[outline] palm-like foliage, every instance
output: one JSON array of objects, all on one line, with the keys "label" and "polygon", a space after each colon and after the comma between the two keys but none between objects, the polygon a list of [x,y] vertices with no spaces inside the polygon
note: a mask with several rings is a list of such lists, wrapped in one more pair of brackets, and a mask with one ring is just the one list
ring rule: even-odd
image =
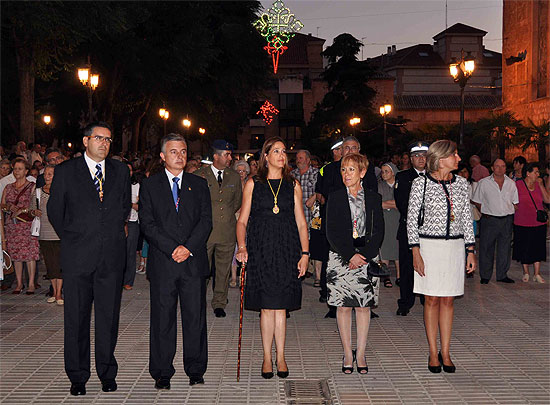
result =
[{"label": "palm-like foliage", "polygon": [[477,123],[477,129],[473,131],[477,142],[480,146],[485,146],[491,149],[496,146],[499,151],[499,157],[504,160],[506,148],[511,146],[517,142],[515,138],[516,133],[521,133],[523,130],[523,126],[520,120],[516,119],[513,113],[509,111],[501,113],[493,113],[491,117],[480,119]]},{"label": "palm-like foliage", "polygon": [[528,118],[528,125],[518,132],[515,139],[519,145],[521,145],[523,151],[527,150],[528,148],[533,147],[537,150],[540,163],[546,161],[546,150],[548,146],[550,127],[550,120],[546,119],[541,121],[537,126],[531,118]]}]

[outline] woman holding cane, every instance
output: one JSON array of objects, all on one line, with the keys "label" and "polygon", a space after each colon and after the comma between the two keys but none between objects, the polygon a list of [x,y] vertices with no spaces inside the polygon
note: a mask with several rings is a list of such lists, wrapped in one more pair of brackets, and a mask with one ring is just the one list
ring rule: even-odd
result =
[{"label": "woman holding cane", "polygon": [[300,184],[291,177],[284,143],[281,138],[275,137],[265,141],[262,149],[257,176],[248,180],[244,189],[240,215],[236,227],[238,247],[236,259],[247,264],[247,272],[245,292],[245,308],[249,310],[261,311],[260,324],[263,347],[262,377],[268,379],[273,377],[272,352],[272,343],[275,338],[277,374],[280,378],[286,378],[289,374],[284,354],[286,333],[286,311],[300,310],[302,293],[300,277],[304,276],[308,266],[309,248],[307,226],[302,206],[302,192]]}]

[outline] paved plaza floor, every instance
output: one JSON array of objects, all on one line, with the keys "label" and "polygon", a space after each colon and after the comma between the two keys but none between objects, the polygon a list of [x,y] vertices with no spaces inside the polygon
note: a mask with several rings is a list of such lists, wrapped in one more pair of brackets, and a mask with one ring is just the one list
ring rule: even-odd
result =
[{"label": "paved plaza floor", "polygon": [[[230,289],[227,318],[214,318],[209,305],[208,320],[209,363],[204,385],[190,387],[183,371],[181,336],[175,361],[176,372],[170,391],[157,391],[148,372],[149,310],[148,284],[144,276],[136,275],[135,290],[123,292],[120,329],[116,355],[119,365],[118,392],[102,393],[94,368],[84,397],[71,397],[68,392],[70,385],[63,368],[63,307],[46,303],[45,286],[34,296],[12,295],[10,290],[0,295],[0,403],[9,404],[340,404],[398,403],[413,404],[437,403],[502,404],[550,404],[549,284],[522,283],[520,266],[514,263],[509,275],[516,280],[515,284],[498,283],[493,280],[487,285],[480,285],[478,273],[473,279],[467,279],[464,298],[457,299],[451,352],[457,369],[455,374],[430,374],[427,369],[427,349],[422,316],[422,308],[418,302],[407,317],[395,316],[398,288],[380,288],[380,306],[375,310],[381,317],[371,322],[367,353],[369,375],[341,374],[342,352],[335,320],[323,318],[327,307],[318,302],[318,291],[309,279],[304,282],[302,310],[293,313],[288,321],[287,342],[287,360],[290,372],[289,379],[263,380],[260,375],[262,353],[258,314],[245,311],[240,382],[236,382],[238,327],[238,289]],[[549,269],[546,263],[541,274],[550,281]]]}]

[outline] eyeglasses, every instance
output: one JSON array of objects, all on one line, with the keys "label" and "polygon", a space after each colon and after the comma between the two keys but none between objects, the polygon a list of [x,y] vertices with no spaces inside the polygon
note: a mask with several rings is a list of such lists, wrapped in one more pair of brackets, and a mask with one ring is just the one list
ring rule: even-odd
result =
[{"label": "eyeglasses", "polygon": [[98,135],[94,135],[96,136],[89,136],[87,137],[93,139],[96,141],[102,143],[102,142],[109,143],[109,144],[112,143],[112,138],[110,137],[106,137]]},{"label": "eyeglasses", "polygon": [[418,154],[420,153],[414,153],[410,155],[412,156],[410,157],[422,158],[426,158],[426,154],[422,153]]}]

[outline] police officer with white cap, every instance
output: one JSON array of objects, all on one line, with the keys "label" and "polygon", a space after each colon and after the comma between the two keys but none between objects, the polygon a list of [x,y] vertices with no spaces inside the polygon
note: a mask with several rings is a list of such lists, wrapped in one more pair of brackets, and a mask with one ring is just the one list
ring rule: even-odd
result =
[{"label": "police officer with white cap", "polygon": [[399,245],[400,277],[400,296],[398,303],[397,315],[406,316],[409,312],[415,302],[415,294],[413,293],[414,273],[412,258],[412,253],[409,247],[407,233],[407,216],[409,197],[413,180],[419,176],[425,176],[426,156],[429,147],[428,143],[420,141],[410,145],[410,155],[412,167],[397,173],[394,194],[396,205],[400,213],[400,219],[397,234]]}]

